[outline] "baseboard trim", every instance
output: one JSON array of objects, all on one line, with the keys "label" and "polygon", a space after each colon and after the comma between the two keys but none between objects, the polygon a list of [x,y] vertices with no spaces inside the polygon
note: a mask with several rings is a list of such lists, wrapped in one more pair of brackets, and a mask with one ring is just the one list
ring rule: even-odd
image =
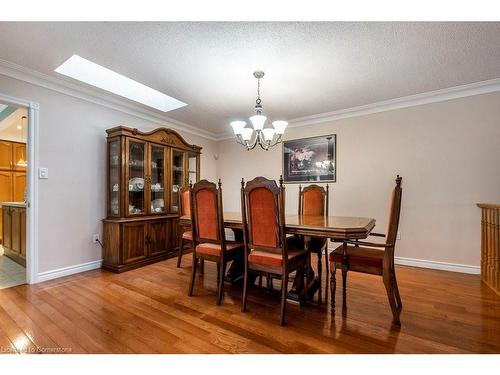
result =
[{"label": "baseboard trim", "polygon": [[[415,267],[432,269],[455,272],[470,274],[480,274],[480,266],[476,266],[459,264],[433,261],[401,257],[395,257],[395,264]],[[62,268],[43,272],[38,274],[36,281],[38,283],[78,273],[101,268],[102,264],[102,260],[98,260],[77,265]]]},{"label": "baseboard trim", "polygon": [[425,260],[409,258],[401,257],[395,257],[395,264],[415,267],[432,269],[463,273],[470,274],[480,274],[480,266],[476,266],[443,262]]},{"label": "baseboard trim", "polygon": [[38,273],[36,281],[38,283],[70,275],[100,268],[102,264],[102,260],[95,261],[89,262],[67,267],[57,269]]}]

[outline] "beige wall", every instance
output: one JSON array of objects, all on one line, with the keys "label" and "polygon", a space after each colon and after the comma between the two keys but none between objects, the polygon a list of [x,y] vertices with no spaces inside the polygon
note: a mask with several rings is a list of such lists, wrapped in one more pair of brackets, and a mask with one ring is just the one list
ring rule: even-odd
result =
[{"label": "beige wall", "polygon": [[[287,129],[287,139],[333,133],[337,134],[338,183],[331,184],[331,212],[335,214],[372,216],[377,218],[377,231],[385,231],[389,193],[397,173],[403,176],[403,206],[400,230],[401,236],[396,252],[396,256],[469,265],[479,265],[479,209],[475,207],[475,202],[500,202],[500,93],[488,94],[314,125]],[[101,249],[91,243],[91,234],[101,232],[101,220],[105,215],[105,129],[119,124],[149,130],[160,125],[98,105],[0,75],[0,93],[38,102],[40,106],[40,166],[49,168],[49,180],[39,180],[39,273],[101,259]],[[266,152],[259,150],[248,152],[231,140],[216,142],[181,131],[187,141],[204,147],[201,163],[202,178],[214,179],[219,176],[223,181],[225,210],[239,210],[239,182],[242,176],[247,180],[259,175],[277,179],[281,172],[281,147]],[[287,211],[294,214],[297,209],[297,185],[287,185]]]},{"label": "beige wall", "polygon": [[[145,130],[154,129],[160,125],[95,104],[0,75],[0,93],[37,102],[40,106],[39,133],[39,166],[49,168],[49,180],[39,180],[39,273],[102,259],[101,247],[91,243],[93,233],[102,233],[101,219],[105,217],[105,160],[106,136],[105,129],[119,125],[124,125]],[[201,161],[201,174],[203,178],[214,179],[216,175],[215,161],[213,157],[216,147],[215,142],[189,133],[180,132],[188,142],[197,144],[203,147]]]},{"label": "beige wall", "polygon": [[[500,202],[500,93],[493,93],[324,123],[288,129],[285,137],[289,139],[337,133],[337,159],[338,171],[337,182],[330,185],[330,212],[337,215],[353,215],[375,217],[377,221],[376,231],[385,231],[389,198],[396,174],[403,176],[403,200],[400,227],[401,238],[396,249],[396,256],[424,260],[470,265],[480,265],[480,213],[475,202]],[[278,180],[281,170],[281,146],[267,152],[260,150],[246,151],[232,139],[218,142],[217,176],[223,180],[224,206],[225,211],[240,210],[239,190],[241,178],[250,179],[259,175]],[[298,184],[287,185],[287,212],[296,213]]]}]

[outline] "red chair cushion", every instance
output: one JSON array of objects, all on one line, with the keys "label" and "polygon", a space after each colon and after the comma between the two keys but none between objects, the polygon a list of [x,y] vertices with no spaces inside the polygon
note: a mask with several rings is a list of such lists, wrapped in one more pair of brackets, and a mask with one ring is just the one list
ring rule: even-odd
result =
[{"label": "red chair cushion", "polygon": [[182,238],[186,240],[191,240],[193,239],[192,232],[193,231],[186,231],[182,234]]},{"label": "red chair cushion", "polygon": [[319,216],[324,215],[324,194],[320,190],[316,189],[312,189],[304,192],[303,195],[303,215],[308,216]]},{"label": "red chair cushion", "polygon": [[181,215],[184,216],[190,216],[190,194],[189,190],[185,190],[187,191],[182,192],[181,196],[182,204],[182,210]]},{"label": "red chair cushion", "polygon": [[[281,253],[275,253],[267,251],[261,250],[251,250],[251,251],[248,257],[248,262],[251,263],[267,266],[282,267],[282,262],[283,258]],[[288,259],[289,261],[296,257],[305,256],[305,252],[302,250],[288,250]]]},{"label": "red chair cushion", "polygon": [[[383,263],[384,251],[376,249],[364,247],[357,247],[349,245],[347,248],[348,263],[351,265],[360,265],[376,267],[382,267]],[[342,263],[343,259],[343,254],[342,245],[332,252],[329,256],[330,261],[338,263]]]},{"label": "red chair cushion", "polygon": [[196,210],[197,208],[196,216],[198,223],[198,234],[201,239],[218,240],[218,224],[217,217],[216,198],[214,192],[207,189],[202,189],[197,192],[195,197],[196,201]]},{"label": "red chair cushion", "polygon": [[[200,243],[196,248],[196,252],[199,254],[209,255],[216,256],[220,256],[221,254],[221,244],[207,243]],[[243,248],[243,244],[238,242],[227,242],[226,245],[226,249],[229,253],[230,252]]]},{"label": "red chair cushion", "polygon": [[250,225],[253,244],[258,246],[273,247],[278,247],[277,228],[277,212],[276,208],[277,204],[275,201],[273,193],[269,189],[263,188],[256,188],[249,193],[249,207]]}]

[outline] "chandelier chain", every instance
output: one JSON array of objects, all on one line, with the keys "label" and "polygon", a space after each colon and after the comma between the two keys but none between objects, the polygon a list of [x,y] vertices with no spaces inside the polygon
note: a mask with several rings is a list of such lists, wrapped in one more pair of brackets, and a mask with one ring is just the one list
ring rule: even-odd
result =
[{"label": "chandelier chain", "polygon": [[258,83],[257,92],[258,94],[256,102],[257,105],[261,105],[260,90],[260,78],[257,79]]}]

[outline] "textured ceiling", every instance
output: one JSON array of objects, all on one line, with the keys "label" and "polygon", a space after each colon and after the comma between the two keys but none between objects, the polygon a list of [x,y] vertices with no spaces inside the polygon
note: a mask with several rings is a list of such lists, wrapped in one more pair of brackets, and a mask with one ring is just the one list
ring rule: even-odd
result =
[{"label": "textured ceiling", "polygon": [[310,23],[15,23],[1,22],[0,27],[0,58],[66,80],[70,80],[52,71],[74,53],[89,59],[185,102],[189,106],[167,113],[169,117],[218,134],[228,132],[231,119],[250,117],[254,105],[256,84],[251,72],[261,68],[266,74],[261,85],[264,110],[270,119],[290,119],[343,109],[409,95],[500,77],[500,23],[352,23],[332,22]]}]

